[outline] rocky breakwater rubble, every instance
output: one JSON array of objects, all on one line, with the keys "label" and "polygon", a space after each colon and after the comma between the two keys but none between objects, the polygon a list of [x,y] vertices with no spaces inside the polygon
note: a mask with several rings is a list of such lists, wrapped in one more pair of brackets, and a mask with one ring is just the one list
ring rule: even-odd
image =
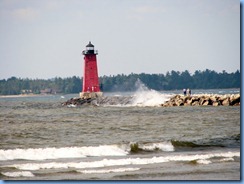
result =
[{"label": "rocky breakwater rubble", "polygon": [[164,103],[160,105],[164,107],[181,106],[239,106],[240,104],[240,94],[228,94],[224,95],[208,94],[202,95],[204,94],[202,94],[198,95],[187,96],[181,95],[176,95],[170,98],[171,99]]},{"label": "rocky breakwater rubble", "polygon": [[140,92],[130,96],[122,96],[118,95],[114,96],[103,96],[95,98],[90,98],[86,99],[82,98],[72,98],[66,102],[62,103],[63,106],[72,107],[88,105],[99,106],[125,106],[129,107],[131,106],[150,107],[158,107],[167,100],[169,99],[169,95],[167,95],[161,94],[155,91],[149,91],[147,92]]},{"label": "rocky breakwater rubble", "polygon": [[64,106],[73,107],[77,106],[86,105],[86,104],[98,106],[101,105],[105,106],[108,105],[108,106],[113,105],[119,105],[119,106],[123,105],[127,105],[131,104],[133,97],[131,96],[102,96],[104,97],[90,98],[85,99],[81,98],[72,98],[69,100],[61,104]]},{"label": "rocky breakwater rubble", "polygon": [[67,101],[62,103],[62,106],[74,107],[79,106],[86,104],[90,104],[96,99],[90,98],[85,98],[87,99],[81,98],[72,98]]}]

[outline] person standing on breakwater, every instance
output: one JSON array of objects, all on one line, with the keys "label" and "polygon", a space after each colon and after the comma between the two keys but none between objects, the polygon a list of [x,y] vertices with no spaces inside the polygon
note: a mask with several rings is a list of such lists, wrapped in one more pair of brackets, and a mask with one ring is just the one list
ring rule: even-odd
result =
[{"label": "person standing on breakwater", "polygon": [[186,89],[184,87],[183,92],[184,96],[186,96]]},{"label": "person standing on breakwater", "polygon": [[187,91],[187,95],[191,96],[191,91],[188,87]]}]

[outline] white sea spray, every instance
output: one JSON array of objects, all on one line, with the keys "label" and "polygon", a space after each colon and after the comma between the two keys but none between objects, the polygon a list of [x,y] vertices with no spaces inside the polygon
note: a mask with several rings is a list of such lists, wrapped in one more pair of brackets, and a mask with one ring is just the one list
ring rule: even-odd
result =
[{"label": "white sea spray", "polygon": [[137,89],[133,96],[132,102],[131,105],[134,106],[142,106],[144,107],[149,106],[147,107],[154,106],[159,106],[169,99],[171,95],[169,95],[163,94],[155,90],[151,89],[149,89],[138,79],[135,84]]}]

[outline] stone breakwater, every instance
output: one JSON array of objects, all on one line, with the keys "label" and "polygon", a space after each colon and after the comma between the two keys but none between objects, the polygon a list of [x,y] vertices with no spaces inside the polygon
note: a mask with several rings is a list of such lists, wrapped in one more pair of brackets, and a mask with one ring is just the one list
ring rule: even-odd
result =
[{"label": "stone breakwater", "polygon": [[[207,94],[203,95],[194,95],[192,96],[174,95],[167,101],[160,105],[164,107],[181,106],[205,106],[209,105],[214,106],[239,106],[240,104],[240,94],[224,95],[218,95]],[[87,105],[101,106],[112,105],[117,105],[121,106],[126,105],[140,106],[140,104],[134,104],[133,97],[134,96],[101,96],[103,97],[91,98],[73,98],[61,104],[64,106],[73,107]]]},{"label": "stone breakwater", "polygon": [[160,105],[164,107],[181,106],[239,106],[240,104],[240,94],[219,95],[210,94],[206,94],[204,95],[196,95],[190,96],[176,95],[170,98],[171,99],[167,101],[163,104]]},{"label": "stone breakwater", "polygon": [[127,105],[131,104],[133,97],[131,96],[100,96],[102,97],[92,98],[86,98],[88,99],[80,98],[72,98],[69,100],[61,104],[64,106],[79,106],[87,104],[98,106],[99,105]]}]

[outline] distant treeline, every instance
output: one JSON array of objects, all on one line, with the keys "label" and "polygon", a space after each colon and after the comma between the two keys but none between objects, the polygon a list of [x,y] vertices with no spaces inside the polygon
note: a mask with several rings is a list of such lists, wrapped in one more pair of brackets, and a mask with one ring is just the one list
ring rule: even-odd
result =
[{"label": "distant treeline", "polygon": [[[206,89],[229,88],[240,88],[241,80],[241,75],[239,70],[233,73],[227,73],[225,70],[220,73],[206,69],[205,71],[201,71],[197,70],[191,75],[187,70],[183,72],[175,71],[167,72],[166,75],[162,74],[144,74],[146,73],[136,74],[132,73],[128,75],[121,74],[117,75],[109,76],[104,76],[100,77],[100,81],[103,91],[132,91],[136,90],[135,82],[140,79],[148,88],[158,90],[170,90],[187,88],[196,89]],[[82,89],[82,78],[74,76],[73,77],[63,78],[58,77],[51,79],[46,80],[42,79],[29,79],[27,78],[23,79],[14,77],[7,79],[0,80],[0,95],[14,95],[24,93],[32,93],[36,94],[45,93],[79,93]]]}]

